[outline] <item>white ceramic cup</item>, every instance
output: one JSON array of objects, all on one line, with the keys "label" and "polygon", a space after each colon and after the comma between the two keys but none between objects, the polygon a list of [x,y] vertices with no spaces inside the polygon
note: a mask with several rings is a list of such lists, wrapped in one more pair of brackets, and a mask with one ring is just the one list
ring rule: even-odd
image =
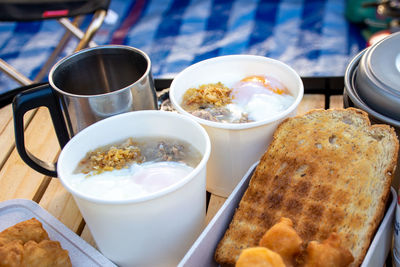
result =
[{"label": "white ceramic cup", "polygon": [[[301,78],[294,70],[282,62],[266,57],[250,55],[231,55],[213,58],[197,63],[185,69],[175,77],[170,87],[170,99],[175,109],[199,122],[206,130],[210,137],[212,150],[207,166],[207,190],[214,194],[227,197],[232,191],[251,165],[260,159],[272,139],[273,134],[279,123],[288,117],[296,114],[297,107],[303,98],[304,88]],[[187,89],[195,88],[203,84],[221,82],[229,87],[243,78],[254,75],[274,77],[283,83],[295,100],[285,111],[260,121],[239,124],[214,122],[194,116],[184,110],[181,106],[183,96]]]},{"label": "white ceramic cup", "polygon": [[[210,140],[205,130],[196,122],[188,117],[176,113],[160,111],[134,111],[105,119],[86,128],[73,137],[62,150],[58,162],[57,170],[61,181],[64,186],[73,196],[89,228],[98,247],[103,254],[119,266],[176,266],[185,253],[203,229],[206,209],[206,164],[210,154]],[[191,173],[177,183],[157,192],[138,198],[133,195],[131,199],[114,201],[91,197],[71,187],[69,179],[80,160],[90,151],[105,145],[125,140],[130,137],[166,137],[182,140],[191,144],[203,155],[200,162]]]}]

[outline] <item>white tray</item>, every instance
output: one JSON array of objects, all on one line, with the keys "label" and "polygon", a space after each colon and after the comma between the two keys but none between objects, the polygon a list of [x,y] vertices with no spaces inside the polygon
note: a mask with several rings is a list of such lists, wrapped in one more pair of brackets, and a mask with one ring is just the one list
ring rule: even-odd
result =
[{"label": "white tray", "polygon": [[41,207],[35,202],[24,199],[15,199],[6,201],[0,203],[0,232],[5,229],[17,223],[30,219],[34,217],[42,223],[44,228],[48,233],[51,240],[59,241],[63,249],[67,249],[71,260],[72,266],[102,266],[106,267],[115,265],[98,251],[64,225],[53,216]]},{"label": "white tray", "polygon": [[[210,222],[199,237],[188,251],[181,261],[178,266],[196,267],[209,266],[219,266],[214,259],[214,254],[218,243],[223,236],[244,193],[248,186],[249,182],[254,170],[258,162],[251,167],[223,205]],[[397,195],[395,190],[391,187],[391,195],[386,213],[377,231],[361,266],[364,267],[370,267],[383,266],[391,249],[393,230],[394,209],[395,210]]]}]

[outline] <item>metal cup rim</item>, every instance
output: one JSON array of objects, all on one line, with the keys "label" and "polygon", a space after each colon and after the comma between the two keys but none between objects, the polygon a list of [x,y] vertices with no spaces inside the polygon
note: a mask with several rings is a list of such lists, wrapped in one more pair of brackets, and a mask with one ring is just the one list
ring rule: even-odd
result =
[{"label": "metal cup rim", "polygon": [[[78,98],[88,98],[108,96],[128,89],[134,85],[142,82],[151,72],[151,61],[148,55],[143,51],[137,48],[129,46],[123,45],[102,45],[100,46],[92,47],[83,49],[78,51],[59,60],[51,69],[48,76],[50,86],[59,93],[63,95]],[[147,62],[147,67],[145,73],[138,79],[134,82],[124,87],[114,91],[106,93],[90,95],[82,95],[70,93],[63,90],[56,86],[53,79],[53,75],[58,68],[66,62],[77,56],[91,51],[99,50],[103,50],[105,49],[112,49],[129,50],[137,53],[143,56]]]}]

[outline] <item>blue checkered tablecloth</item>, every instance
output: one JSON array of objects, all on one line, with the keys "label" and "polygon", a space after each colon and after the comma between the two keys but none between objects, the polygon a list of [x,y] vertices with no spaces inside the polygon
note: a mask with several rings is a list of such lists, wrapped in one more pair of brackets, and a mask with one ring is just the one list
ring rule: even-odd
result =
[{"label": "blue checkered tablecloth", "polygon": [[[302,76],[343,76],[346,66],[353,57],[366,46],[357,26],[349,23],[344,16],[346,0],[188,0],[112,0],[106,21],[93,40],[99,44],[123,44],[136,47],[148,53],[152,61],[152,70],[155,78],[168,78],[172,77],[189,65],[208,58],[231,54],[256,54],[278,59],[293,67]],[[29,77],[33,79],[46,59],[63,35],[64,30],[55,20],[32,22],[0,22],[0,57]],[[0,93],[20,86],[4,74],[0,74]],[[72,52],[76,41],[72,40],[61,55],[64,56]],[[88,23],[89,17],[84,23]]]}]

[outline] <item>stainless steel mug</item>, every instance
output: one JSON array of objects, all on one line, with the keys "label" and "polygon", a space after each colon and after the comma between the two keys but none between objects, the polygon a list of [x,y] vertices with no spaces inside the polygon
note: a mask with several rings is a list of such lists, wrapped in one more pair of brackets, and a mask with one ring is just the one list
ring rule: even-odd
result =
[{"label": "stainless steel mug", "polygon": [[14,121],[16,146],[21,158],[32,168],[46,175],[57,177],[56,169],[54,164],[41,161],[26,150],[24,143],[23,115],[30,110],[42,106],[48,107],[61,148],[77,133],[86,127],[102,119],[118,114],[135,110],[158,109],[157,98],[151,71],[151,62],[148,56],[140,50],[129,46],[113,45],[106,45],[82,50],[64,58],[54,65],[48,76],[49,83],[33,88],[16,96],[13,102]]}]

